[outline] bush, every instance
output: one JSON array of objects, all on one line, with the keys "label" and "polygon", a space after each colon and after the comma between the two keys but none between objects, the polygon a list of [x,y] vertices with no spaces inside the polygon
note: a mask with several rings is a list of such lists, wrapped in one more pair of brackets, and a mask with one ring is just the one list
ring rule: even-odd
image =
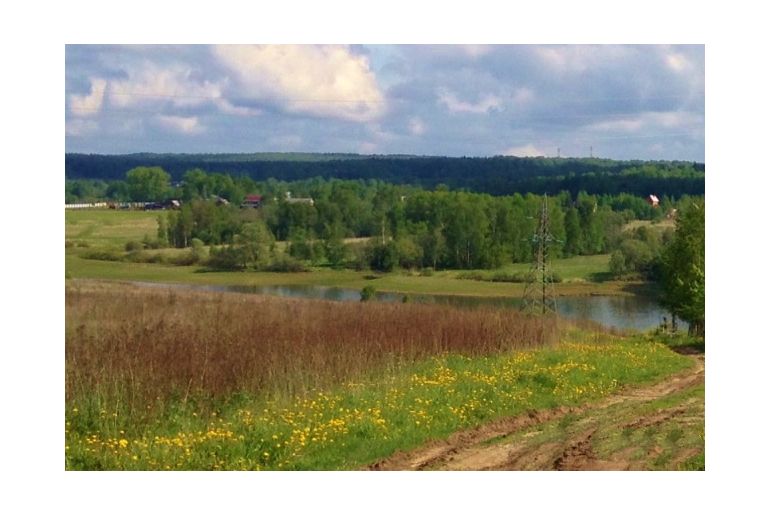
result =
[{"label": "bush", "polygon": [[193,265],[199,263],[200,259],[199,255],[192,250],[174,257],[170,260],[173,265],[182,266],[186,266]]},{"label": "bush", "polygon": [[130,241],[125,244],[125,251],[129,252],[133,252],[141,250],[144,248],[143,244],[137,241]]},{"label": "bush", "polygon": [[136,263],[158,263],[163,264],[168,263],[167,257],[160,253],[151,253],[143,251],[135,251],[127,254],[124,258],[128,261]]},{"label": "bush", "polygon": [[375,287],[371,285],[367,285],[361,290],[360,297],[361,302],[365,302],[375,297],[376,293]]},{"label": "bush", "polygon": [[479,281],[488,281],[487,277],[483,274],[478,272],[461,272],[456,275],[456,279],[465,279]]},{"label": "bush", "polygon": [[369,264],[372,269],[384,272],[391,272],[399,263],[399,254],[395,242],[391,241],[386,244],[374,244],[369,250]]},{"label": "bush", "polygon": [[143,245],[145,249],[159,249],[165,247],[161,241],[157,239],[150,239],[146,234],[142,241],[142,245]]},{"label": "bush", "polygon": [[245,258],[241,248],[234,246],[227,246],[219,249],[213,248],[211,250],[209,259],[206,261],[206,265],[213,269],[220,270],[245,270]]},{"label": "bush", "polygon": [[86,252],[82,255],[83,258],[88,259],[96,260],[113,261],[119,261],[123,260],[123,256],[121,252],[113,249],[94,250]]},{"label": "bush", "polygon": [[308,272],[309,270],[302,262],[288,255],[283,255],[272,261],[264,270],[272,272]]}]

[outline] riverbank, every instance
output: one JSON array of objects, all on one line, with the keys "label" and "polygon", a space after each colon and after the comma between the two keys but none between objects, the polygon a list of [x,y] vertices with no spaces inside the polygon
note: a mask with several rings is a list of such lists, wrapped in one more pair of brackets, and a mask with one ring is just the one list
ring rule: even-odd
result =
[{"label": "riverbank", "polygon": [[[427,276],[423,273],[406,271],[379,273],[346,269],[316,268],[308,272],[285,273],[265,272],[206,272],[200,265],[184,266],[85,259],[75,249],[65,251],[65,269],[67,278],[133,281],[203,285],[256,287],[265,286],[310,286],[335,287],[360,290],[369,285],[378,291],[412,295],[449,295],[521,298],[525,284],[461,279],[457,275],[465,271],[436,271]],[[655,286],[647,282],[635,281],[590,281],[584,276],[593,274],[602,265],[585,266],[586,258],[598,262],[604,257],[579,257],[555,261],[553,268],[565,280],[555,285],[556,296],[618,296],[655,295]],[[518,272],[527,268],[526,264],[513,264],[503,270],[507,272]]]}]

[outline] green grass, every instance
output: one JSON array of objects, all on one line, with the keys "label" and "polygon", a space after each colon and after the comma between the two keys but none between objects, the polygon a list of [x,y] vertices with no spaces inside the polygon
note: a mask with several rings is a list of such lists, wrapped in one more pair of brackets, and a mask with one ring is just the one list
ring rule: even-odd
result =
[{"label": "green grass", "polygon": [[222,402],[215,413],[199,413],[194,399],[167,403],[162,410],[143,414],[117,414],[99,399],[72,400],[66,407],[66,468],[71,469],[203,469],[292,469],[311,470],[356,469],[400,450],[413,448],[428,440],[501,417],[560,406],[574,406],[609,395],[626,386],[653,382],[691,365],[691,360],[670,351],[666,346],[637,339],[617,339],[611,343],[601,343],[593,338],[573,337],[569,343],[552,348],[476,358],[454,355],[440,356],[403,369],[300,397],[266,400],[246,392]]},{"label": "green grass", "polygon": [[156,211],[122,210],[96,209],[92,210],[65,210],[65,240],[72,242],[76,245],[86,245],[90,247],[109,246],[122,248],[126,242],[133,240],[141,241],[146,235],[153,239],[156,237],[158,227],[157,218],[161,213],[164,217],[166,212]]},{"label": "green grass", "polygon": [[635,470],[705,470],[704,408],[705,404],[705,388],[701,385],[693,387],[649,401],[638,401],[634,399],[605,407],[589,409],[578,414],[568,413],[564,416],[498,439],[487,441],[486,445],[505,443],[518,443],[526,449],[535,449],[553,443],[571,443],[590,432],[591,452],[594,460],[608,464],[624,464]]},{"label": "green grass", "polygon": [[[67,249],[65,253],[65,270],[68,278],[74,278],[131,281],[148,281],[166,283],[180,283],[202,285],[233,285],[252,286],[275,285],[305,285],[330,286],[360,290],[369,284],[379,291],[419,294],[480,296],[499,297],[516,297],[523,295],[523,284],[486,282],[455,278],[458,271],[442,271],[429,276],[400,272],[374,275],[369,271],[339,270],[318,267],[311,272],[294,273],[246,272],[201,272],[201,266],[180,266],[113,261],[91,260],[82,257],[83,250]],[[643,288],[645,283],[615,281],[598,283],[584,282],[569,282],[556,285],[557,295],[633,295],[635,289]],[[168,250],[168,254],[176,254],[178,250]]]},{"label": "green grass", "polygon": [[[553,260],[551,265],[554,272],[558,274],[566,282],[570,282],[593,281],[598,276],[605,274],[609,271],[609,266],[610,254],[601,254],[603,255],[583,256],[579,256]],[[513,274],[518,273],[522,274],[528,272],[530,268],[530,264],[526,263],[518,263],[509,265],[493,270],[477,270],[471,272],[477,272],[490,277],[497,273],[502,273]]]}]

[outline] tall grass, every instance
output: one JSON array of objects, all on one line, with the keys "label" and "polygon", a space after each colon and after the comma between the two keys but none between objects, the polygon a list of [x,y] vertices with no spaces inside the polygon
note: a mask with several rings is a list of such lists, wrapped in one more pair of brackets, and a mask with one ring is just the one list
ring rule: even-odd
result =
[{"label": "tall grass", "polygon": [[501,309],[483,308],[472,310],[417,304],[345,303],[264,297],[244,294],[186,292],[84,282],[69,282],[66,288],[66,395],[68,402],[89,400],[101,409],[131,414],[145,413],[148,406],[169,402],[220,402],[224,398],[243,393],[273,397],[290,396],[394,369],[430,356],[455,353],[471,356],[530,347],[557,338],[554,324]]}]

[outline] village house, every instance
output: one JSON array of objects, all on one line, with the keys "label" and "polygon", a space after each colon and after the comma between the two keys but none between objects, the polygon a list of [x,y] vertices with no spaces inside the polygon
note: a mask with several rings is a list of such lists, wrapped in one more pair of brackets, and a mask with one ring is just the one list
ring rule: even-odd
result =
[{"label": "village house", "polygon": [[246,195],[243,201],[240,206],[242,208],[260,208],[262,205],[263,197],[260,195],[254,194]]},{"label": "village house", "polygon": [[293,198],[290,191],[287,191],[285,199],[287,203],[294,204],[308,204],[312,206],[314,205],[314,200],[311,198]]},{"label": "village house", "polygon": [[658,207],[659,205],[659,199],[656,195],[652,194],[651,194],[647,196],[646,201],[649,204],[653,207]]}]

